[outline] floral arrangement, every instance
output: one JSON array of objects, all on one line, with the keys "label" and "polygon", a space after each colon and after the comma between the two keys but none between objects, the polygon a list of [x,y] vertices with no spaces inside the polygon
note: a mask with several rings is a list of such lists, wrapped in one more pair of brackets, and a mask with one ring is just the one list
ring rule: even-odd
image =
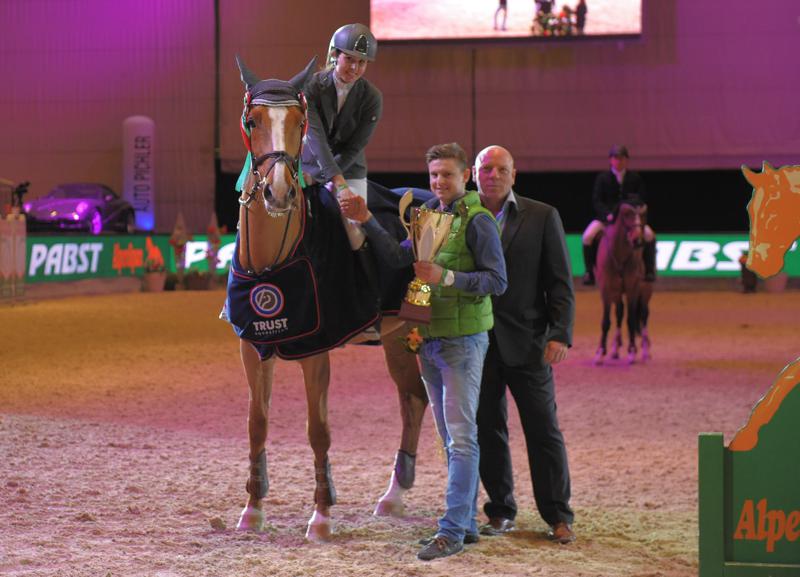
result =
[{"label": "floral arrangement", "polygon": [[405,350],[417,355],[423,342],[423,338],[420,334],[417,327],[413,327],[405,336],[398,337],[403,343]]},{"label": "floral arrangement", "polygon": [[145,272],[149,273],[154,272],[165,272],[166,269],[163,258],[162,259],[150,257],[145,260],[144,267]]}]

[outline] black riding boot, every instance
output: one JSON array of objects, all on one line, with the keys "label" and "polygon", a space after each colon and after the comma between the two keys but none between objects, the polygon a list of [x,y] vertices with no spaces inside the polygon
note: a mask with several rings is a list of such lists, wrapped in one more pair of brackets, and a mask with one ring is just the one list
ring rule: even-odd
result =
[{"label": "black riding boot", "polygon": [[583,285],[590,286],[595,285],[594,269],[597,249],[597,243],[593,241],[591,245],[583,245],[583,255],[585,267],[585,272],[583,278]]},{"label": "black riding boot", "polygon": [[645,271],[644,280],[647,282],[654,282],[656,278],[656,241],[652,240],[644,243],[643,250],[643,258]]}]

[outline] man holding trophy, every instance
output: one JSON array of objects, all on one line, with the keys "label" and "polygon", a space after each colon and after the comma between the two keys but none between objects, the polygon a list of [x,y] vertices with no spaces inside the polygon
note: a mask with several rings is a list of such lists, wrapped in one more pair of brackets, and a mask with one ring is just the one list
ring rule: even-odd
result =
[{"label": "man holding trophy", "polygon": [[[426,561],[451,555],[462,550],[464,544],[478,541],[477,504],[479,455],[476,419],[483,363],[488,346],[488,331],[493,325],[491,295],[501,295],[507,287],[506,271],[497,224],[489,211],[482,207],[477,192],[465,190],[471,176],[465,151],[456,142],[433,146],[426,154],[431,190],[437,196],[416,212],[411,231],[413,238],[398,244],[369,213],[364,200],[359,197],[341,199],[342,215],[361,223],[378,257],[391,266],[404,267],[413,261],[416,278],[411,284],[402,315],[419,323],[419,331],[424,339],[420,352],[423,378],[437,429],[447,453],[448,473],[444,515],[440,518],[437,534],[425,542],[417,557]],[[421,312],[412,307],[428,308],[429,312]]]}]

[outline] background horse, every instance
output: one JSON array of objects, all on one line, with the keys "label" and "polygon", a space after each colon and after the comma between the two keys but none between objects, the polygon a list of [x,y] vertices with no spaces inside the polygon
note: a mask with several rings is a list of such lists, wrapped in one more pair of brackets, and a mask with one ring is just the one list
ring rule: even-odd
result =
[{"label": "background horse", "polygon": [[[595,274],[603,305],[603,315],[601,325],[601,340],[593,361],[597,365],[602,364],[607,353],[607,339],[610,326],[610,309],[612,304],[616,305],[617,330],[612,343],[612,358],[619,358],[618,348],[622,345],[621,324],[624,315],[623,296],[628,309],[627,323],[629,336],[628,355],[628,363],[634,363],[637,351],[636,336],[642,332],[640,321],[643,307],[649,312],[649,306],[643,306],[642,297],[646,296],[647,303],[652,292],[652,283],[649,290],[642,291],[644,271],[642,256],[643,220],[644,207],[636,207],[622,202],[618,208],[614,221],[605,227],[598,249]],[[649,352],[649,337],[645,342]],[[645,330],[647,315],[647,311],[644,316]]]},{"label": "background horse", "polygon": [[[225,313],[240,338],[241,357],[250,391],[248,425],[250,448],[250,474],[245,487],[250,497],[236,527],[243,530],[262,530],[264,523],[263,502],[269,487],[265,446],[275,357],[298,360],[302,368],[307,398],[307,434],[314,454],[315,474],[314,509],[305,537],[316,542],[330,539],[330,507],[337,501],[328,456],[330,432],[326,410],[330,372],[329,350],[350,340],[378,320],[377,298],[349,246],[335,199],[321,186],[301,188],[300,154],[307,117],[302,89],[313,70],[315,59],[291,81],[260,80],[236,57],[246,90],[241,129],[248,152],[241,189],[238,238],[229,276]],[[400,398],[403,433],[388,491],[379,501],[375,514],[402,514],[402,493],[413,485],[415,453],[427,399],[414,356],[405,351],[396,331],[403,323],[394,319],[383,323],[382,340],[390,374],[397,384]]]}]

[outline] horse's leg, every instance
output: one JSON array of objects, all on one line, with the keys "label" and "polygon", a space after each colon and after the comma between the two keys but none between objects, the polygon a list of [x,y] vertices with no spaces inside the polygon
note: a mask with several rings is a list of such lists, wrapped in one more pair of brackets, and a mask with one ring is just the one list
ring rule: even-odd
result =
[{"label": "horse's leg", "polygon": [[249,495],[248,502],[239,519],[236,529],[260,531],[264,526],[263,500],[267,495],[269,484],[265,448],[268,426],[268,414],[272,385],[274,359],[261,362],[259,354],[252,345],[241,339],[240,344],[241,357],[249,388],[249,404],[248,427],[250,450],[250,475],[246,484],[246,489]]},{"label": "horse's leg", "polygon": [[603,364],[605,356],[607,352],[607,338],[611,323],[610,318],[610,309],[611,303],[605,299],[603,299],[603,315],[601,323],[601,337],[599,347],[596,352],[594,359],[594,364],[599,365]]},{"label": "horse's leg", "polygon": [[311,541],[322,542],[330,540],[331,535],[330,508],[336,502],[336,494],[331,475],[328,454],[330,446],[330,434],[327,402],[330,377],[330,360],[327,352],[300,360],[306,390],[308,415],[307,426],[307,433],[314,456],[315,473],[314,512],[308,523],[306,538]]},{"label": "horse's leg", "polygon": [[628,311],[627,324],[629,337],[628,354],[627,361],[629,365],[635,363],[637,351],[636,338],[639,331],[639,297],[637,296],[627,296],[628,306]]},{"label": "horse's leg", "polygon": [[650,341],[647,326],[649,315],[649,300],[647,297],[643,297],[640,303],[639,320],[641,339],[642,354],[641,357],[643,362],[650,359]]},{"label": "horse's leg", "polygon": [[615,359],[619,359],[619,350],[623,344],[621,328],[625,309],[621,295],[620,297],[615,303],[615,334],[613,338],[611,358]]},{"label": "horse's leg", "polygon": [[382,335],[382,340],[386,362],[390,374],[396,384],[399,398],[402,423],[402,432],[400,448],[396,454],[393,471],[387,491],[379,500],[374,511],[375,516],[402,516],[404,511],[403,498],[404,493],[413,486],[415,478],[415,458],[423,419],[428,400],[420,375],[416,356],[406,350],[400,338],[409,327],[404,323],[392,332]]}]

